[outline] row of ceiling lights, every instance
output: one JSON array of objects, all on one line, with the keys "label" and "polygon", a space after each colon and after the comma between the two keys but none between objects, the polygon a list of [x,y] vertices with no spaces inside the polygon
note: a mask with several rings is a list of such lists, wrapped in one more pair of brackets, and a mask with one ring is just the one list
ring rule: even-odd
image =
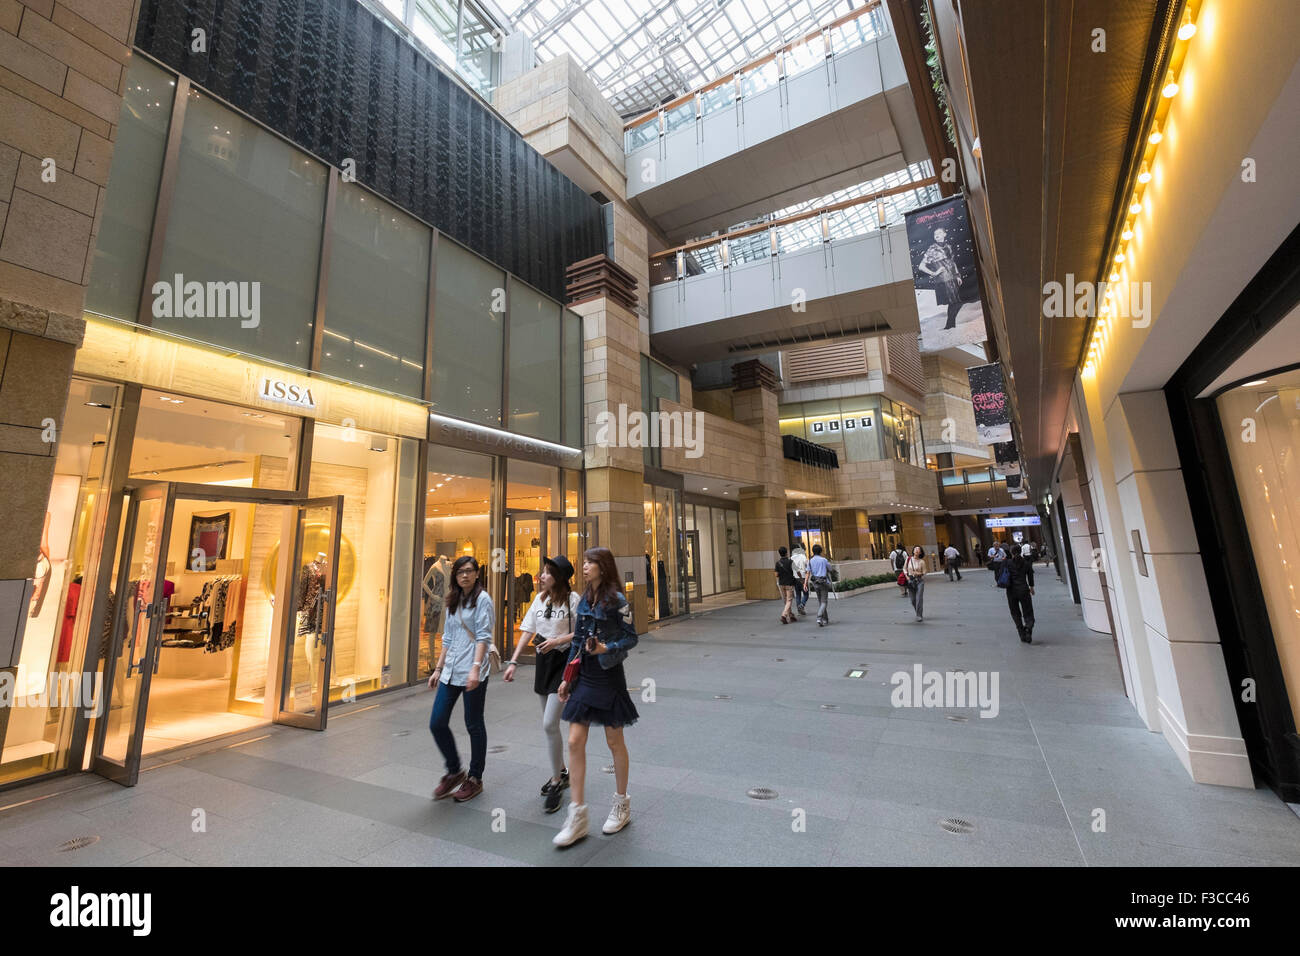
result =
[{"label": "row of ceiling lights", "polygon": [[[1167,127],[1172,98],[1178,94],[1180,86],[1172,65],[1176,57],[1172,56],[1161,90],[1162,103],[1157,109],[1150,133],[1146,138],[1146,145],[1135,188],[1126,214],[1124,227],[1112,254],[1112,267],[1108,277],[1112,284],[1127,278],[1128,271],[1125,265],[1129,258],[1129,244],[1135,234],[1137,222],[1136,218],[1145,208],[1142,199],[1145,187],[1153,179],[1152,170],[1157,149],[1164,137],[1161,127]],[[1101,353],[1109,338],[1113,308],[1110,301],[1114,298],[1114,289],[1108,288],[1100,307],[1098,319],[1094,324],[1085,367],[1086,374],[1094,374],[1100,359]],[[1181,43],[1187,43],[1196,33],[1196,24],[1189,8],[1185,9],[1176,39]],[[1179,65],[1185,62],[1185,51]]]}]

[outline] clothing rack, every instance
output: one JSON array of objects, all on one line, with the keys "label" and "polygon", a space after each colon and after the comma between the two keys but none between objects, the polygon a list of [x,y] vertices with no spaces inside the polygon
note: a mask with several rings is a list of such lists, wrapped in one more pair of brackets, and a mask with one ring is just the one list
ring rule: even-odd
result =
[{"label": "clothing rack", "polygon": [[209,653],[216,653],[228,649],[236,640],[237,614],[243,594],[244,578],[238,574],[221,574],[204,581],[200,594],[191,601],[187,611],[176,614],[169,613],[162,633],[176,636],[162,640],[162,646],[203,650]]}]

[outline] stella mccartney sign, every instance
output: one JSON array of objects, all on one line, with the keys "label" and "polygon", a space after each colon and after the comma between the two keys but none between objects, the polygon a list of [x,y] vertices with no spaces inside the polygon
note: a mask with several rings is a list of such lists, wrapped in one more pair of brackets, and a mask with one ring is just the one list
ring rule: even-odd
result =
[{"label": "stella mccartney sign", "polygon": [[542,463],[569,468],[582,468],[584,455],[581,450],[488,427],[451,419],[432,413],[430,417],[429,440],[434,443],[454,446],[466,450],[526,458]]}]

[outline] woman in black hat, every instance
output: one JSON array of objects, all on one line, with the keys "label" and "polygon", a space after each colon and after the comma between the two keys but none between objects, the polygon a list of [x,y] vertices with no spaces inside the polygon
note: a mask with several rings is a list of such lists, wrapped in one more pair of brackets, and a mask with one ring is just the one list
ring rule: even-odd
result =
[{"label": "woman in black hat", "polygon": [[528,642],[533,642],[536,653],[534,688],[542,703],[542,725],[553,770],[552,776],[541,788],[546,813],[554,813],[561,805],[563,791],[569,787],[569,774],[565,766],[560,717],[563,706],[557,694],[567,659],[567,650],[572,640],[579,595],[570,588],[574,567],[564,555],[558,555],[545,561],[537,580],[538,592],[521,623],[522,638],[505,668],[503,679],[507,682],[513,681],[521,648]]}]

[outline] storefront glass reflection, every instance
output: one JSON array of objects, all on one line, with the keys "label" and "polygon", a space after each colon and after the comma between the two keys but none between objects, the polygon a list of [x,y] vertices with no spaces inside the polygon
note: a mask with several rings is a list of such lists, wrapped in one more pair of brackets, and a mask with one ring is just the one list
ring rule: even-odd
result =
[{"label": "storefront glass reflection", "polygon": [[1300,725],[1300,369],[1295,369],[1232,389],[1220,396],[1217,401],[1241,506],[1255,559],[1250,570],[1257,575],[1267,608],[1273,636],[1296,722]]}]

